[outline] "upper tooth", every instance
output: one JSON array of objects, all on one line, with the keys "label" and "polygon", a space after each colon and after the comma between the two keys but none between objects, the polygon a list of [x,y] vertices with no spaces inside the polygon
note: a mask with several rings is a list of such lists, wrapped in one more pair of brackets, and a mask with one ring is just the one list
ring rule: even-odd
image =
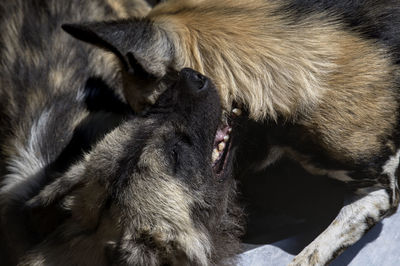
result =
[{"label": "upper tooth", "polygon": [[222,142],[218,144],[218,149],[219,151],[223,151],[224,147],[225,149],[225,144],[226,143]]},{"label": "upper tooth", "polygon": [[227,135],[225,135],[223,139],[225,143],[226,142],[229,140],[229,136]]},{"label": "upper tooth", "polygon": [[232,128],[230,127],[228,130],[229,134],[230,133],[232,132]]},{"label": "upper tooth", "polygon": [[242,113],[241,109],[235,108],[231,111],[237,116],[240,116]]}]

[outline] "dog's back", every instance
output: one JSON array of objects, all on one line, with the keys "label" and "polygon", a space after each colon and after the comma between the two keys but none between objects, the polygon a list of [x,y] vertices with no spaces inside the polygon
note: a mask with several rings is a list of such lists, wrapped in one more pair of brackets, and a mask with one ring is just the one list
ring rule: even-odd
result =
[{"label": "dog's back", "polygon": [[304,17],[311,13],[326,12],[333,13],[338,16],[344,21],[349,28],[369,38],[379,41],[389,48],[397,63],[400,63],[400,3],[395,0],[387,0],[375,1],[371,0],[361,1],[346,1],[324,0],[285,0],[286,4],[286,11],[293,13],[300,17]]},{"label": "dog's back", "polygon": [[[69,21],[80,20],[116,19],[127,16],[125,4],[132,4],[137,1],[123,1],[82,0],[64,1],[52,0],[48,1],[36,0],[28,1],[18,0],[14,1],[1,1],[0,6],[0,29],[2,33],[0,39],[0,191],[1,231],[0,261],[6,265],[16,263],[5,258],[18,258],[34,239],[28,239],[28,230],[23,223],[26,218],[22,212],[25,201],[35,195],[44,184],[48,183],[49,172],[58,171],[57,167],[67,168],[68,164],[57,165],[57,158],[74,149],[82,148],[68,147],[75,139],[76,127],[90,119],[86,104],[85,87],[93,85],[97,77],[101,77],[101,82],[119,89],[118,72],[114,70],[116,62],[113,55],[108,56],[75,40],[62,31],[61,24]],[[141,10],[146,11],[149,7],[143,6]]]},{"label": "dog's back", "polygon": [[[99,1],[42,1],[14,1],[1,3],[2,16],[0,27],[2,32],[0,65],[1,73],[0,101],[1,109],[1,141],[3,158],[10,158],[13,164],[8,166],[18,171],[21,161],[22,148],[27,156],[23,156],[27,162],[23,162],[25,170],[17,173],[34,174],[43,164],[47,164],[62,149],[63,145],[54,147],[54,140],[61,141],[60,137],[67,138],[63,141],[67,143],[68,137],[63,134],[76,122],[57,123],[53,121],[66,112],[65,108],[71,108],[71,104],[66,106],[65,102],[75,101],[79,102],[80,91],[89,77],[101,75],[104,79],[115,84],[115,72],[103,70],[102,66],[110,67],[113,63],[111,56],[108,62],[95,51],[89,50],[86,46],[76,42],[61,30],[61,24],[65,21],[92,14],[88,19],[113,17],[113,10]],[[54,126],[53,133],[45,138],[40,136],[42,127]],[[81,111],[76,104],[77,110],[67,110],[76,121],[74,113]],[[32,154],[30,150],[42,151],[39,154]],[[14,184],[9,184],[7,180],[3,180],[10,189]]]}]

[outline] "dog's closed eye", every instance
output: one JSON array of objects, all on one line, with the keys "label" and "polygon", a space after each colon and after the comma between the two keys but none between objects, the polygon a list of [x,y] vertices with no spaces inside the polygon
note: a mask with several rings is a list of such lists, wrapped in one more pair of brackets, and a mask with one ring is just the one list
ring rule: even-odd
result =
[{"label": "dog's closed eye", "polygon": [[174,139],[171,146],[170,153],[171,162],[173,163],[174,167],[174,173],[178,172],[179,166],[183,156],[185,156],[185,151],[191,149],[192,149],[193,142],[192,141],[189,136],[185,135],[180,135]]}]

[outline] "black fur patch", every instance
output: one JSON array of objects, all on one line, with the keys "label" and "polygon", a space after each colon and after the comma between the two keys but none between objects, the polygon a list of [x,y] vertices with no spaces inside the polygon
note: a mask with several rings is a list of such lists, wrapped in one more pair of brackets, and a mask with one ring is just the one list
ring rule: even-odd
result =
[{"label": "black fur patch", "polygon": [[326,12],[332,15],[336,15],[340,20],[344,21],[349,28],[362,34],[366,37],[375,39],[382,43],[390,48],[395,58],[397,63],[400,63],[400,12],[400,2],[396,0],[379,0],[381,1],[370,0],[357,1],[347,0],[286,0],[287,6],[284,8],[285,12],[293,15],[293,19],[301,19],[306,17],[310,14],[316,12]]},{"label": "black fur patch", "polygon": [[131,113],[132,109],[125,103],[115,94],[114,90],[109,87],[101,78],[97,77],[92,77],[87,80],[85,87],[85,95],[86,93],[85,101],[88,111],[95,112],[102,111],[120,114],[125,115]]}]

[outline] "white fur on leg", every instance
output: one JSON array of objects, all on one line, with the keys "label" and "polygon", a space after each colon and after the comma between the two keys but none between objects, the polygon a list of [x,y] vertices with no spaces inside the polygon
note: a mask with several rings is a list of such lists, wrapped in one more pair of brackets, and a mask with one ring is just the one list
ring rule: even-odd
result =
[{"label": "white fur on leg", "polygon": [[335,253],[339,252],[344,248],[353,244],[357,241],[364,235],[365,231],[381,219],[381,213],[390,209],[389,196],[385,189],[376,189],[378,190],[371,191],[367,194],[353,202],[343,207],[335,219],[322,234],[321,234],[299,254],[294,259],[289,265],[324,265],[332,259]]},{"label": "white fur on leg", "polygon": [[389,178],[390,182],[390,187],[392,190],[392,202],[395,203],[396,201],[397,194],[399,187],[398,189],[398,184],[396,175],[396,171],[399,166],[400,153],[399,149],[396,154],[390,157],[388,161],[386,161],[386,162],[382,168],[383,169],[382,174],[386,174]]}]

